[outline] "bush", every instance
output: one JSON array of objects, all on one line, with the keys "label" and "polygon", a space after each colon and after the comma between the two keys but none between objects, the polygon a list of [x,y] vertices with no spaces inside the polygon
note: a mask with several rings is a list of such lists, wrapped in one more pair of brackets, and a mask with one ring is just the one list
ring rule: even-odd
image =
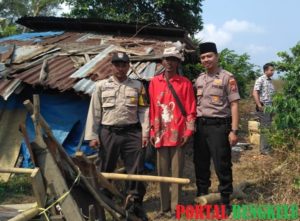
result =
[{"label": "bush", "polygon": [[292,145],[296,150],[300,150],[299,144],[300,132],[300,66],[300,42],[296,46],[291,49],[291,53],[283,52],[279,52],[278,55],[282,60],[277,62],[276,66],[278,71],[286,73],[282,78],[283,82],[283,88],[281,92],[276,93],[273,99],[273,104],[271,108],[266,110],[274,115],[273,128],[269,134],[270,139],[273,143],[274,146],[278,146],[282,145],[283,148]]}]

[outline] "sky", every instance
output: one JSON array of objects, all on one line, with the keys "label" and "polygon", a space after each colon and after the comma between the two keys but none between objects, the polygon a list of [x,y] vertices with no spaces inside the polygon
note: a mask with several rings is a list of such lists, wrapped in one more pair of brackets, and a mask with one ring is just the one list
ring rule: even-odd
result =
[{"label": "sky", "polygon": [[300,1],[298,0],[212,0],[204,0],[202,8],[202,17],[204,25],[203,30],[196,34],[196,38],[204,41],[212,41],[216,43],[219,51],[225,48],[233,50],[238,54],[246,53],[251,56],[250,62],[261,67],[267,62],[280,60],[276,53],[280,51],[288,51],[300,41]]}]

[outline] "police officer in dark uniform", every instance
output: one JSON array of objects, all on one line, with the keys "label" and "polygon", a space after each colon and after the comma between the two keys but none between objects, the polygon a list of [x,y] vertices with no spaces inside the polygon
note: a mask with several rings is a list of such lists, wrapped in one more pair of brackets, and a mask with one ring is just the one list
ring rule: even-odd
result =
[{"label": "police officer in dark uniform", "polygon": [[233,191],[232,178],[231,146],[236,144],[238,139],[237,135],[238,131],[238,102],[240,98],[238,91],[237,84],[234,75],[218,66],[218,55],[215,43],[209,42],[199,44],[200,54],[200,62],[205,67],[206,71],[199,76],[195,82],[195,86],[197,98],[197,113],[196,130],[194,148],[194,159],[197,190],[197,196],[206,195],[211,184],[210,177],[210,163],[212,158],[217,176],[219,180],[219,190],[221,194],[221,203],[226,205],[226,213],[231,214],[230,195]]},{"label": "police officer in dark uniform", "polygon": [[[91,99],[87,120],[85,134],[85,139],[90,141],[90,147],[99,148],[99,169],[103,172],[114,172],[119,156],[121,156],[128,174],[138,174],[142,173],[143,167],[143,151],[142,147],[146,146],[149,140],[149,106],[146,102],[146,91],[141,82],[127,77],[127,73],[129,69],[129,58],[127,54],[122,52],[118,52],[113,54],[111,62],[114,70],[111,77],[97,82],[96,87]],[[134,199],[134,213],[143,220],[148,220],[146,215],[142,207],[142,202],[146,191],[142,182],[128,182],[127,194]]]}]

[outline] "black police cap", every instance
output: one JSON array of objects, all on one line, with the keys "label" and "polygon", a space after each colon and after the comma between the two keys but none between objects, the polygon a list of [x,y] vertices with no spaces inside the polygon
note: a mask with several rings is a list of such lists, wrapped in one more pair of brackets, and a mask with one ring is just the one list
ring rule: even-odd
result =
[{"label": "black police cap", "polygon": [[199,44],[199,47],[200,55],[206,53],[211,52],[218,53],[217,50],[216,44],[212,42],[207,42]]},{"label": "black police cap", "polygon": [[128,55],[126,53],[122,52],[115,52],[112,57],[111,63],[112,61],[112,63],[119,62],[124,62],[128,63],[130,61]]}]

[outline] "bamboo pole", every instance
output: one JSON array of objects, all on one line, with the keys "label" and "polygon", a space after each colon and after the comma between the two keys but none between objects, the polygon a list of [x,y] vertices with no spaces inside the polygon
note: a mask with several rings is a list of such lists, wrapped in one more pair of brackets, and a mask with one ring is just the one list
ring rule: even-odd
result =
[{"label": "bamboo pole", "polygon": [[1,167],[3,168],[0,167],[0,173],[18,173],[29,174],[33,174],[31,173],[35,170],[34,169],[20,168],[5,168]]},{"label": "bamboo pole", "polygon": [[123,174],[114,173],[100,173],[106,178],[112,180],[125,180],[138,181],[157,182],[171,183],[182,184],[188,184],[190,183],[190,179],[183,178],[167,177],[158,176],[144,175]]},{"label": "bamboo pole", "polygon": [[39,209],[37,207],[33,207],[33,208],[28,209],[14,217],[8,220],[9,221],[26,221],[30,220],[34,217],[39,213]]}]

